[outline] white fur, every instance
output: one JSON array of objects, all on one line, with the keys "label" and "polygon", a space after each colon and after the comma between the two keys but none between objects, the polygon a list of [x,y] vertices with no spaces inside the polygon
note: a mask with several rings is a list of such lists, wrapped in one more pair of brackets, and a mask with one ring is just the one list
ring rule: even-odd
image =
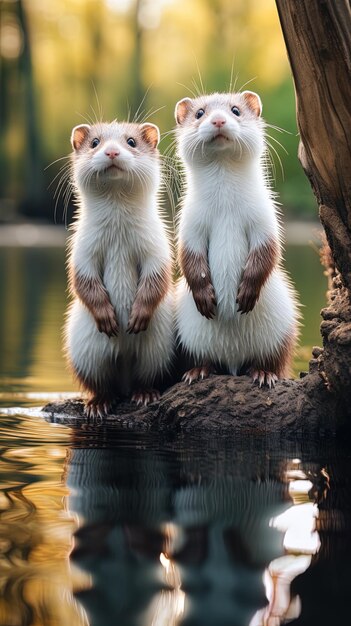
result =
[{"label": "white fur", "polygon": [[[184,278],[178,282],[176,296],[176,322],[178,337],[185,350],[193,356],[198,364],[208,361],[226,366],[234,375],[243,364],[275,353],[288,335],[296,336],[298,315],[294,293],[284,272],[278,267],[274,270],[263,287],[254,309],[248,314],[237,313],[236,297],[249,252],[270,240],[280,238],[279,226],[273,199],[269,189],[261,159],[264,148],[263,124],[261,119],[252,116],[242,121],[233,115],[226,95],[216,94],[203,99],[208,113],[200,125],[187,123],[179,128],[178,141],[179,154],[186,165],[186,190],[181,210],[179,226],[179,244],[191,251],[208,254],[210,270],[217,301],[216,315],[210,321],[199,313]],[[219,118],[226,121],[220,130],[226,138],[212,141],[219,129],[212,122]]]},{"label": "white fur", "polygon": [[[157,308],[146,331],[128,335],[126,331],[131,310],[136,295],[139,271],[142,277],[151,275],[170,265],[171,253],[166,231],[157,208],[157,195],[159,179],[159,167],[157,158],[147,154],[135,155],[123,146],[123,139],[118,135],[119,125],[115,124],[110,136],[105,134],[110,128],[105,129],[103,145],[89,159],[89,154],[77,155],[74,167],[75,182],[79,195],[79,211],[70,241],[69,262],[79,274],[89,278],[101,277],[115,311],[119,325],[119,336],[110,338],[105,334],[99,332],[92,316],[79,299],[75,298],[68,312],[65,334],[65,347],[74,369],[101,382],[119,362],[117,381],[126,393],[130,391],[132,380],[137,380],[140,384],[151,385],[156,376],[166,372],[170,364],[173,351],[173,296],[170,291]],[[117,162],[124,172],[105,173],[111,162],[104,152],[109,148],[117,148],[120,153]]]}]

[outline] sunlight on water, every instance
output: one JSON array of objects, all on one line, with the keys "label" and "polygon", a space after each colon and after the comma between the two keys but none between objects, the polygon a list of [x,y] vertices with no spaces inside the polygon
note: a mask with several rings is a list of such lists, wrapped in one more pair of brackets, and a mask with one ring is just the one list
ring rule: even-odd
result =
[{"label": "sunlight on water", "polygon": [[313,487],[313,483],[308,479],[302,469],[297,469],[298,460],[294,460],[290,463],[294,469],[286,470],[286,477],[289,483],[289,494],[293,502],[292,506],[278,516],[270,519],[270,526],[284,533],[283,545],[285,550],[284,556],[274,559],[265,570],[263,577],[268,606],[257,612],[251,621],[249,626],[277,626],[282,623],[298,618],[301,613],[301,601],[299,595],[291,595],[291,583],[299,575],[305,572],[311,564],[312,558],[319,550],[321,545],[319,535],[316,529],[316,520],[319,514],[318,506],[310,499],[309,494]]},{"label": "sunlight on water", "polygon": [[169,626],[176,626],[180,623],[185,610],[185,594],[181,587],[181,578],[179,569],[175,563],[165,554],[161,551],[160,556],[160,562],[164,570],[164,583],[168,588],[161,590],[155,597],[151,603],[149,609],[145,612],[144,619],[145,624],[151,624],[154,626],[162,626],[169,623]]},{"label": "sunlight on water", "polygon": [[89,578],[77,570],[69,561],[76,521],[75,517],[65,505],[68,493],[63,477],[68,432],[63,428],[54,428],[39,419],[22,420],[18,415],[17,419],[2,417],[0,432],[2,451],[0,462],[1,488],[0,499],[0,547],[1,553],[0,582],[3,593],[0,602],[0,625],[49,624],[83,624],[88,624],[84,612],[74,600],[73,591],[89,584]]}]

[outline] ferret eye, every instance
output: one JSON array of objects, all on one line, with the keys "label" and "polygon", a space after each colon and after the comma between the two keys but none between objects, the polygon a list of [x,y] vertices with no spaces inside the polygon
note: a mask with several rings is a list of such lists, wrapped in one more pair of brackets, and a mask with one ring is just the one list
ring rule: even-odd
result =
[{"label": "ferret eye", "polygon": [[204,109],[199,109],[196,113],[195,115],[196,119],[200,119],[204,114],[205,113]]},{"label": "ferret eye", "polygon": [[96,138],[94,138],[91,142],[91,148],[93,148],[93,149],[97,147],[100,143],[100,139]]},{"label": "ferret eye", "polygon": [[136,146],[136,140],[135,142],[134,138],[131,137],[127,139],[127,143],[130,147],[135,148]]},{"label": "ferret eye", "polygon": [[231,109],[232,113],[237,116],[240,116],[240,109],[239,111],[238,107],[234,106]]}]

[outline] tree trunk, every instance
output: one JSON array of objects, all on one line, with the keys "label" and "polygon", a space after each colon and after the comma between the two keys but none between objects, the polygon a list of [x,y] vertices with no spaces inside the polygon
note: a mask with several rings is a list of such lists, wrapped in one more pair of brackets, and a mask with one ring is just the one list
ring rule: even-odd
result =
[{"label": "tree trunk", "polygon": [[23,42],[23,50],[20,60],[20,67],[23,84],[25,127],[26,153],[25,152],[26,168],[26,192],[22,202],[22,212],[30,216],[41,214],[44,218],[46,215],[47,208],[45,204],[45,185],[43,171],[43,161],[38,129],[37,110],[37,101],[35,91],[32,60],[30,35],[25,7],[23,0],[18,0],[17,6],[18,20],[22,30]]},{"label": "tree trunk", "polygon": [[319,204],[319,213],[338,273],[334,281],[333,289],[330,294],[330,306],[322,311],[323,321],[321,325],[324,347],[324,352],[319,358],[319,370],[331,392],[343,395],[347,401],[351,396],[351,311],[350,307],[351,281],[351,129],[350,121],[351,97],[351,15],[350,0],[276,0],[295,85],[298,128],[300,132],[299,158]]}]

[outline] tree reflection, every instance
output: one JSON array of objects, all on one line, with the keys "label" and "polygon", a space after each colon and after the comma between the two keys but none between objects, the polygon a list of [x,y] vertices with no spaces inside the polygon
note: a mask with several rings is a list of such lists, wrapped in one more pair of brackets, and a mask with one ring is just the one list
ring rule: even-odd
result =
[{"label": "tree reflection", "polygon": [[350,521],[347,514],[350,501],[350,453],[340,459],[327,441],[325,449],[307,442],[303,458],[329,458],[328,469],[316,462],[286,465],[286,458],[293,458],[289,446],[277,452],[277,441],[212,438],[153,434],[130,435],[117,428],[83,426],[75,429],[46,424],[41,418],[2,416],[0,427],[2,446],[0,465],[2,480],[0,495],[0,626],[106,626],[112,624],[150,626],[263,626],[277,626],[294,617],[301,626],[325,626],[341,616],[347,624],[351,544]]},{"label": "tree reflection", "polygon": [[[285,507],[286,488],[281,482],[268,477],[263,482],[252,478],[259,471],[264,473],[260,458],[254,453],[247,452],[243,455],[245,468],[229,455],[224,455],[221,447],[213,450],[210,466],[203,470],[201,448],[195,447],[191,461],[187,452],[179,449],[155,450],[153,445],[132,448],[95,449],[91,439],[91,448],[73,446],[67,460],[67,484],[70,490],[69,507],[80,519],[72,561],[92,577],[92,587],[77,595],[87,612],[91,626],[104,626],[111,623],[173,625],[247,625],[255,612],[264,602],[263,571],[268,562],[282,553],[279,534],[268,525],[272,513]],[[105,434],[108,447],[108,430]]]}]

